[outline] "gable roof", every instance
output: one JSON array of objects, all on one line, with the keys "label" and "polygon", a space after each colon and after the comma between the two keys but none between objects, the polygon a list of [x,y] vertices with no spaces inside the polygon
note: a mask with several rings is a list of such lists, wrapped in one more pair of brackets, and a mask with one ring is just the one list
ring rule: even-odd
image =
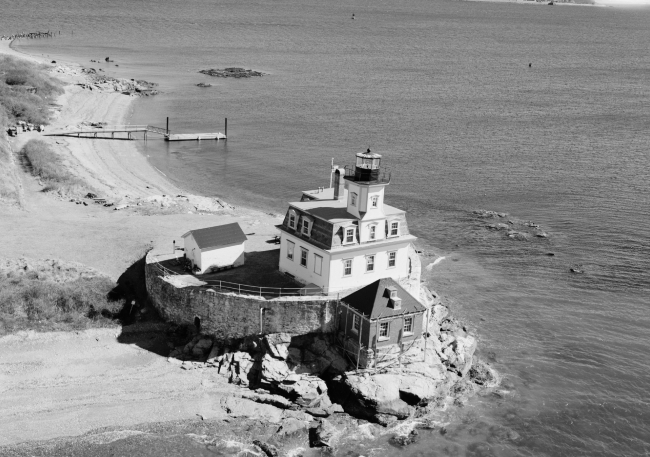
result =
[{"label": "gable roof", "polygon": [[[416,299],[395,281],[391,278],[383,278],[372,283],[350,294],[341,300],[370,319],[374,319],[382,317],[398,316],[404,314],[425,312],[426,308]],[[402,300],[401,309],[395,309],[389,306],[389,297],[385,290],[389,287],[394,287],[397,291],[397,296]]]},{"label": "gable roof", "polygon": [[189,231],[181,236],[184,238],[191,234],[201,250],[205,250],[233,244],[240,244],[248,239],[242,230],[239,224],[235,222],[234,223],[193,230]]}]

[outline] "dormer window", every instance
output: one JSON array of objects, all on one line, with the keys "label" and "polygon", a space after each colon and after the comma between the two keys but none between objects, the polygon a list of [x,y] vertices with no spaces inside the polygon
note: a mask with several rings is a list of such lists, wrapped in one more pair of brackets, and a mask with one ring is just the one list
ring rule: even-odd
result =
[{"label": "dormer window", "polygon": [[371,207],[373,208],[377,208],[378,206],[378,201],[379,197],[378,196],[374,196],[372,197],[371,198]]},{"label": "dormer window", "polygon": [[394,237],[399,235],[399,221],[394,221],[390,223],[389,235],[390,237]]},{"label": "dormer window", "polygon": [[310,218],[303,216],[302,219],[302,226],[300,232],[301,234],[305,236],[310,237],[311,235],[312,226],[313,222]]},{"label": "dormer window", "polygon": [[344,228],[344,244],[350,244],[355,242],[355,227],[346,227],[348,228]]},{"label": "dormer window", "polygon": [[293,229],[295,230],[296,228],[297,219],[297,215],[295,211],[293,210],[289,210],[288,226]]},{"label": "dormer window", "polygon": [[369,240],[375,240],[376,238],[376,225],[373,225],[369,226]]},{"label": "dormer window", "polygon": [[355,193],[351,193],[351,206],[356,206],[357,198],[357,194]]}]

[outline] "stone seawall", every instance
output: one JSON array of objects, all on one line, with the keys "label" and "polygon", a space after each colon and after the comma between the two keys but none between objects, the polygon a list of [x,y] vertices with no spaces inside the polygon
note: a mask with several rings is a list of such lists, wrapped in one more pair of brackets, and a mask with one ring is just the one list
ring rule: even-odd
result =
[{"label": "stone seawall", "polygon": [[177,287],[166,280],[157,264],[148,260],[145,269],[147,291],[153,304],[166,320],[180,324],[194,324],[197,317],[200,321],[201,333],[211,335],[220,340],[231,338],[241,338],[251,335],[277,333],[302,334],[335,331],[336,321],[336,299],[324,297],[285,297],[267,300],[262,297],[221,292],[202,287]]}]

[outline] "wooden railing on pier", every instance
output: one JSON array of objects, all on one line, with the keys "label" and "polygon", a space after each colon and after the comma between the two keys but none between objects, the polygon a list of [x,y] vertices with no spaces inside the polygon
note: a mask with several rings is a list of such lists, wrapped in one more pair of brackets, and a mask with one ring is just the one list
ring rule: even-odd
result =
[{"label": "wooden railing on pier", "polygon": [[128,138],[117,138],[120,139],[133,139],[133,133],[143,133],[145,141],[147,138],[148,133],[162,135],[166,141],[199,140],[213,140],[226,139],[226,136],[220,132],[216,133],[202,133],[172,134],[170,130],[160,127],[149,125],[107,125],[103,126],[88,126],[46,133],[47,136],[69,136],[81,138],[105,138],[116,139],[115,134],[126,133]]}]

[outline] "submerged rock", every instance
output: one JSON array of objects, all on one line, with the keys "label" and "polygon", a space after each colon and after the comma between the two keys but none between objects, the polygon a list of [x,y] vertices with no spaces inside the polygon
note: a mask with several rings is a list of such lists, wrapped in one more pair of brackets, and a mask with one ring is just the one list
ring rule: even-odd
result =
[{"label": "submerged rock", "polygon": [[205,74],[210,76],[221,77],[248,78],[255,76],[263,76],[264,73],[247,69],[236,67],[229,67],[231,68],[219,69],[212,69],[200,70],[199,73]]}]

